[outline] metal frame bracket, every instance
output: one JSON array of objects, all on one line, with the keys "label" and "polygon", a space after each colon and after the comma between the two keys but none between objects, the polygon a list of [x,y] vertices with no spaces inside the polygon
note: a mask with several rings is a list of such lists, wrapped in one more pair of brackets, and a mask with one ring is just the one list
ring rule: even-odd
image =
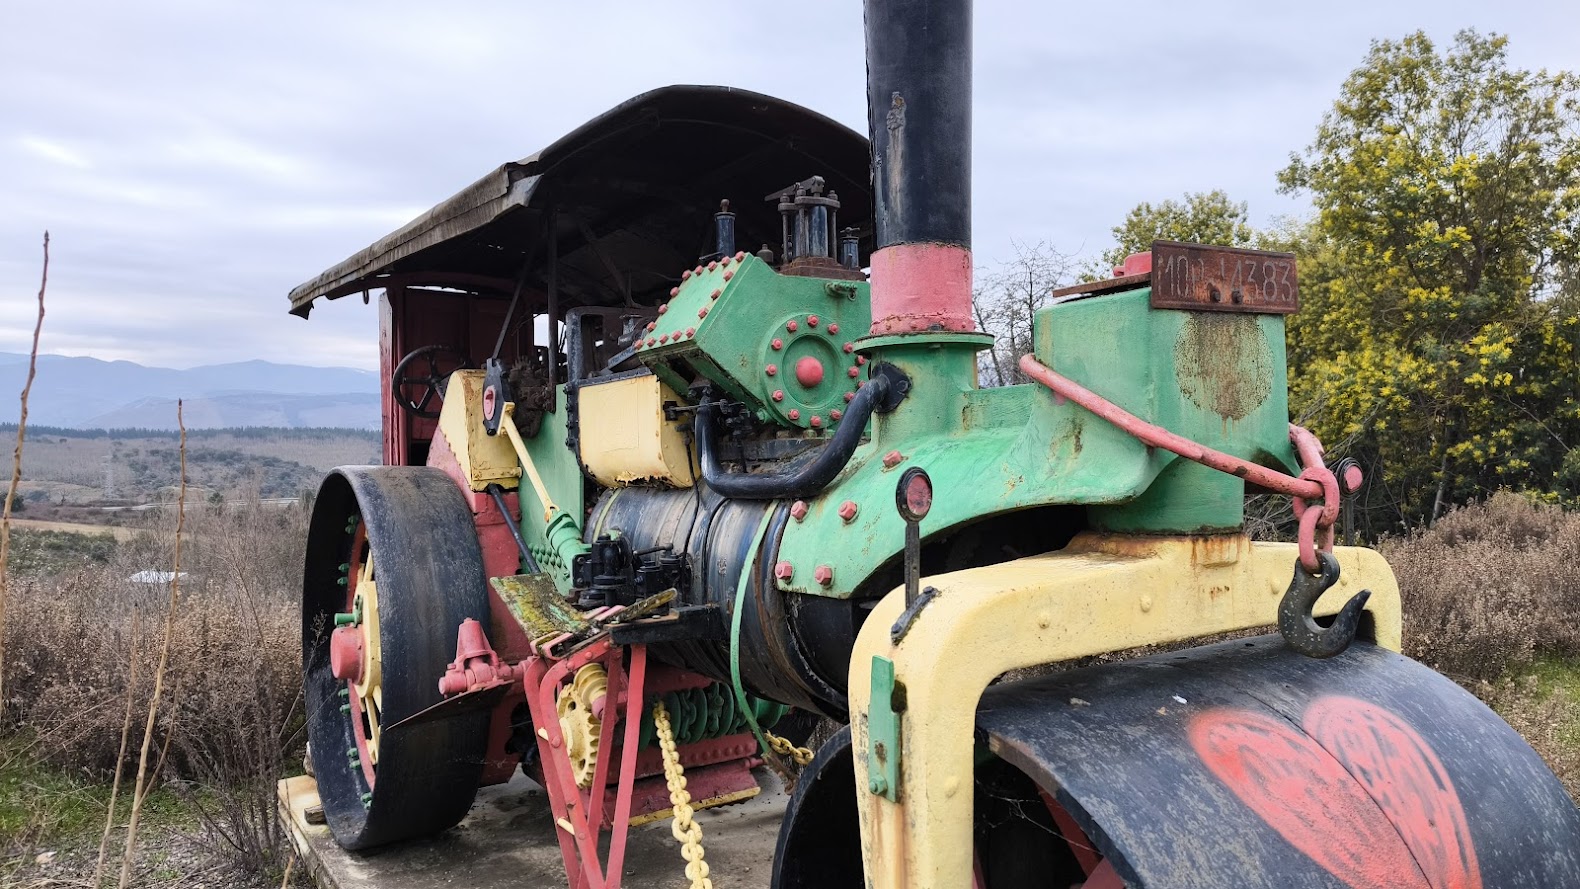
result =
[{"label": "metal frame bracket", "polygon": [[890,658],[875,655],[872,659],[871,682],[871,708],[868,715],[868,732],[867,767],[869,791],[893,802],[899,802],[900,786],[900,718],[894,706],[896,689],[900,686],[896,683],[894,663]]}]

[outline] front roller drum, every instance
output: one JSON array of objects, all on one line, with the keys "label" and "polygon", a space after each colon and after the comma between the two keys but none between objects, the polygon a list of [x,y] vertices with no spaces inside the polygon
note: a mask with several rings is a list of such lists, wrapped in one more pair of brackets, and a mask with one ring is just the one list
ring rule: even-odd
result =
[{"label": "front roller drum", "polygon": [[1059,829],[1070,882],[1147,889],[1350,887],[1354,889],[1556,889],[1580,886],[1580,811],[1536,753],[1500,718],[1453,682],[1401,655],[1361,642],[1332,660],[1314,660],[1291,652],[1276,635],[991,687],[980,704],[977,721],[992,752],[1036,783]]},{"label": "front roller drum", "polygon": [[466,618],[488,621],[488,596],[481,554],[471,512],[455,483],[440,470],[420,467],[340,467],[325,480],[317,498],[308,537],[303,590],[303,666],[309,737],[321,802],[335,840],[346,849],[361,849],[445,830],[465,816],[476,794],[486,750],[490,712],[473,711],[385,730],[442,700],[437,683],[454,654],[457,628]]},{"label": "front roller drum", "polygon": [[[1453,682],[1396,653],[1361,642],[1329,661],[1302,657],[1273,635],[992,686],[978,707],[978,762],[974,785],[974,889],[1022,889],[1078,886],[1097,889],[1569,889],[1580,886],[1580,811],[1535,752],[1495,714]],[[864,884],[857,814],[849,729],[827,743],[801,777],[780,830],[772,889],[860,889]]]}]

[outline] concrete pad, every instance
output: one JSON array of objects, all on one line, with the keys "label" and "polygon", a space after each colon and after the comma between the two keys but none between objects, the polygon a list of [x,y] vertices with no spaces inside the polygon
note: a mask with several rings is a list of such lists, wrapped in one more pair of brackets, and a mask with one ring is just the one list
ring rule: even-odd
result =
[{"label": "concrete pad", "polygon": [[[567,885],[547,796],[540,786],[519,774],[508,784],[481,789],[469,815],[456,827],[437,836],[364,853],[347,852],[336,845],[326,825],[307,824],[304,810],[318,803],[316,782],[306,775],[279,782],[280,813],[294,840],[302,866],[322,889],[431,889],[442,886],[465,886],[469,889],[516,889]],[[717,885],[755,889],[768,887],[777,832],[788,798],[773,773],[761,768],[754,772],[764,792],[744,803],[697,812],[711,875]],[[623,884],[629,887],[688,888],[679,844],[673,837],[669,819],[631,829]]]}]

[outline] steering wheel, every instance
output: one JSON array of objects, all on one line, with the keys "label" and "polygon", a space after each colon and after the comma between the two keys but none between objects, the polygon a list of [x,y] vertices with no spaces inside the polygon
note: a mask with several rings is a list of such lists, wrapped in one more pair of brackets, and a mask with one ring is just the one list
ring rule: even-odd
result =
[{"label": "steering wheel", "polygon": [[[439,416],[439,409],[429,407],[436,399],[442,404],[448,378],[455,370],[473,367],[467,354],[454,347],[436,344],[415,349],[400,360],[393,373],[392,393],[397,404],[415,416],[432,419]],[[421,386],[415,399],[407,389]],[[418,372],[417,367],[426,367],[426,374]]]}]

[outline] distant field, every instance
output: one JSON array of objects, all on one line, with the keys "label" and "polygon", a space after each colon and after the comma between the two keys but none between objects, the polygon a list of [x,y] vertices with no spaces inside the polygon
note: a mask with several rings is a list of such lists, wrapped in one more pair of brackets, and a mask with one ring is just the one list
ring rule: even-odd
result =
[{"label": "distant field", "polygon": [[28,519],[13,517],[10,521],[14,531],[49,531],[67,533],[94,535],[109,535],[122,542],[132,539],[136,532],[131,528],[70,522]]},{"label": "distant field", "polygon": [[[29,427],[24,449],[20,491],[25,509],[39,507],[39,519],[56,519],[47,507],[67,507],[110,502],[142,503],[170,496],[179,479],[179,445],[174,434],[139,430],[95,431]],[[363,430],[257,428],[232,430],[202,430],[189,433],[187,444],[187,479],[191,498],[294,497],[316,488],[325,471],[337,465],[379,462],[380,434]],[[0,426],[0,440],[4,440],[8,430]]]}]

